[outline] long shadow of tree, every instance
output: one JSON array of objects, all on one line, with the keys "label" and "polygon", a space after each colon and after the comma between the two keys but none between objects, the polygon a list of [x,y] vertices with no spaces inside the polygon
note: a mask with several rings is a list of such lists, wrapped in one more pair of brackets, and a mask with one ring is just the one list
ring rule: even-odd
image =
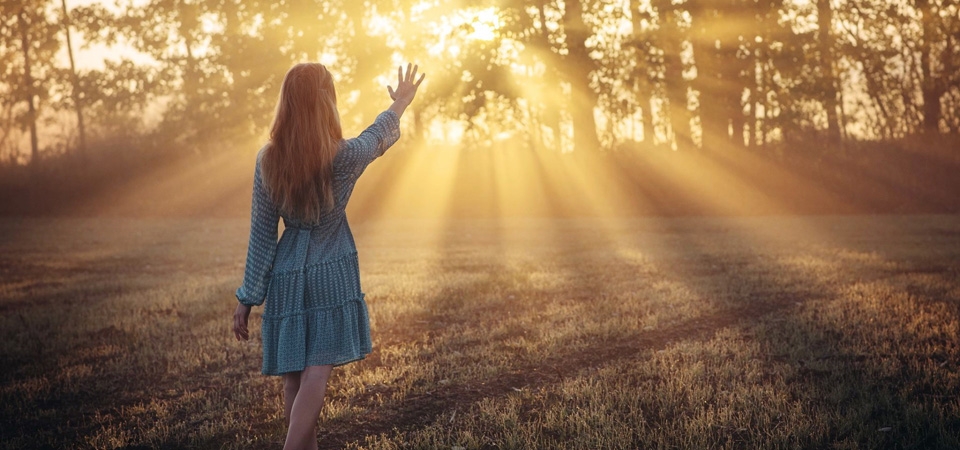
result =
[{"label": "long shadow of tree", "polygon": [[[569,277],[553,289],[523,289],[524,273],[487,279],[484,290],[511,282],[523,304],[494,303],[492,316],[477,313],[481,310],[449,308],[433,316],[445,321],[482,327],[496,323],[504,310],[512,317],[527,315],[543,320],[544,327],[555,325],[536,313],[565,302],[570,319],[584,324],[585,333],[561,333],[542,340],[550,350],[532,353],[512,352],[508,337],[498,342],[464,342],[440,331],[430,342],[433,347],[455,350],[464,345],[485,346],[489,354],[506,353],[510,356],[498,360],[499,370],[493,375],[470,378],[386,406],[390,413],[378,413],[356,433],[345,431],[330,437],[329,445],[338,445],[394,430],[411,432],[485,400],[501,399],[523,389],[552,387],[589,369],[651,359],[652,351],[683,343],[712,341],[721,330],[743,330],[773,357],[765,377],[787,377],[787,386],[803,405],[802,413],[828,422],[823,429],[798,438],[803,447],[821,447],[844,441],[876,446],[894,441],[875,433],[905,409],[910,411],[905,422],[924,444],[947,448],[951,438],[939,430],[958,430],[957,422],[937,410],[935,401],[949,401],[949,381],[942,377],[921,382],[928,394],[925,401],[903,397],[884,386],[897,378],[874,378],[887,363],[851,346],[850,337],[858,333],[837,320],[829,328],[810,317],[818,305],[835,301],[850,286],[868,277],[884,277],[890,265],[834,265],[838,247],[825,246],[819,253],[805,247],[814,236],[768,240],[752,234],[754,226],[723,220],[685,219],[666,221],[634,221],[607,229],[608,237],[595,238],[595,227],[578,225],[576,221],[552,224],[550,257]],[[632,273],[651,282],[664,280],[685,291],[701,311],[665,317],[653,327],[624,327],[612,333],[607,327],[589,327],[616,319],[610,315],[624,312],[613,304],[623,298],[616,285],[631,284],[616,274]],[[764,430],[740,431],[717,429],[699,436],[702,441],[735,445],[764,445]],[[667,415],[649,406],[646,426],[669,425],[704,410],[702,405],[687,404]],[[837,411],[868,411],[863,429],[849,430],[826,419],[833,408]],[[803,392],[817,392],[839,384],[863,389],[847,398],[813,398]],[[647,258],[644,263],[618,256],[617,246],[642,249]],[[433,300],[442,303],[452,296],[479,297],[474,286],[442,293]],[[897,375],[905,380],[924,379],[915,364]],[[924,264],[922,255],[907,255],[904,264]],[[948,347],[939,351],[939,361],[946,361],[955,350]],[[501,264],[487,263],[474,268],[504,271]],[[526,404],[527,413],[520,418],[535,419],[536,407]],[[789,219],[771,219],[773,227],[792,225]],[[945,276],[942,289],[956,289],[956,283]],[[706,380],[708,390],[722,391],[724,387]],[[819,361],[850,361],[818,368]],[[596,254],[609,255],[608,266],[597,261]],[[948,275],[957,269],[940,260]],[[656,296],[659,292],[651,287],[642,294]],[[645,382],[667,383],[655,377]],[[843,315],[843,306],[831,311]]]}]

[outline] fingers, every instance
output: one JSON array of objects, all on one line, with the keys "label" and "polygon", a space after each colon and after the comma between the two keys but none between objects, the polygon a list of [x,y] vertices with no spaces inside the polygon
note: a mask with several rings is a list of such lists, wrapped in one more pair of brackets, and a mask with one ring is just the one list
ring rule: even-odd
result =
[{"label": "fingers", "polygon": [[425,78],[425,74],[420,74],[419,79],[417,76],[419,70],[419,66],[412,63],[408,63],[405,70],[401,64],[398,68],[398,85],[396,89],[389,85],[387,87],[390,98],[396,101],[400,98],[412,98],[418,88]]},{"label": "fingers", "polygon": [[249,340],[249,333],[245,319],[239,315],[235,315],[234,319],[234,323],[233,330],[238,341],[243,340]]},{"label": "fingers", "polygon": [[398,67],[398,86],[406,82],[413,84],[414,80],[417,74],[419,66],[408,62],[405,72],[402,65]]},{"label": "fingers", "polygon": [[241,340],[245,341],[249,339],[249,333],[245,326],[241,328],[237,329],[235,329],[235,334],[238,341],[242,341]]}]

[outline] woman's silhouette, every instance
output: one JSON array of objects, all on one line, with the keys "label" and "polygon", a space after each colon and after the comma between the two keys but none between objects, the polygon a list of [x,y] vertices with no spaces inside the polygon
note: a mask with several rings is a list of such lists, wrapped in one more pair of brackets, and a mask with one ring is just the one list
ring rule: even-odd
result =
[{"label": "woman's silhouette", "polygon": [[[417,67],[398,68],[398,88],[387,87],[393,104],[356,138],[343,140],[332,75],[322,64],[312,63],[294,65],[284,78],[269,141],[258,153],[254,177],[250,237],[242,286],[235,292],[239,302],[234,317],[233,330],[238,340],[248,340],[247,320],[252,306],[264,304],[262,319],[263,374],[284,376],[284,410],[288,428],[284,449],[317,449],[316,425],[323,403],[326,386],[333,367],[364,358],[372,350],[367,310],[360,284],[356,246],[344,212],[356,182],[366,166],[399,139],[399,118],[413,99],[424,76],[416,79]],[[278,243],[276,226],[282,217],[285,229]]]}]

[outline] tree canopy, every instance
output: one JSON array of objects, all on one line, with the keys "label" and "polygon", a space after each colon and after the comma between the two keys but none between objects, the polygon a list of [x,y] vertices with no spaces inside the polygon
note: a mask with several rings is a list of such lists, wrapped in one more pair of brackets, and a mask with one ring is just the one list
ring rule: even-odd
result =
[{"label": "tree canopy", "polygon": [[[792,147],[815,138],[838,150],[845,141],[960,134],[960,13],[957,0],[562,0],[511,0],[460,2],[449,0],[378,0],[350,1],[146,0],[75,6],[51,0],[0,1],[0,158],[22,165],[43,155],[77,151],[82,118],[93,146],[124,142],[156,149],[176,147],[203,153],[221,147],[264,139],[285,69],[300,61],[321,61],[336,74],[345,127],[355,129],[384,107],[383,92],[396,64],[414,60],[430,75],[411,127],[419,139],[453,146],[490,147],[508,139],[511,146],[561,152],[596,152],[638,147],[664,147],[687,151],[723,151],[730,148]],[[133,50],[142,57],[108,57],[100,67],[70,67],[64,54],[85,52],[84,48],[67,48],[67,30],[81,43]]]}]

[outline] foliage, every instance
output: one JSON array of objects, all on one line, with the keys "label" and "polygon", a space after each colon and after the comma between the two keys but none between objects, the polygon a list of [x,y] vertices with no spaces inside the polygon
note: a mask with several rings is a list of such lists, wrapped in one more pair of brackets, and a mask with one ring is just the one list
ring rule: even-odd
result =
[{"label": "foliage", "polygon": [[[287,2],[245,1],[155,0],[75,7],[70,12],[76,33],[89,43],[135,48],[143,58],[111,60],[102,68],[81,70],[81,94],[92,126],[101,140],[133,135],[148,136],[148,152],[175,149],[200,152],[261,139],[269,124],[279,83],[286,68],[299,61],[319,60],[335,67],[346,124],[357,128],[380,109],[382,83],[390,80],[393,65],[409,60],[420,62],[432,78],[416,111],[415,135],[422,137],[444,123],[461,122],[472,145],[480,145],[503,133],[522,134],[527,145],[541,148],[614,149],[642,139],[645,146],[722,149],[804,141],[804,135],[840,130],[844,141],[901,138],[910,134],[958,132],[959,6],[947,0],[924,0],[895,4],[879,0],[840,3],[769,0],[745,3],[740,0],[629,1],[624,4],[606,0],[474,2],[469,8],[452,1],[425,2],[381,0],[363,2],[304,0]],[[0,142],[9,158],[17,154],[27,122],[23,61],[18,18],[25,13],[39,114],[48,121],[64,121],[68,77],[55,55],[61,49],[64,19],[53,1],[3,2],[0,89],[0,118],[5,122]],[[48,149],[64,146],[47,129],[42,139]]]}]

